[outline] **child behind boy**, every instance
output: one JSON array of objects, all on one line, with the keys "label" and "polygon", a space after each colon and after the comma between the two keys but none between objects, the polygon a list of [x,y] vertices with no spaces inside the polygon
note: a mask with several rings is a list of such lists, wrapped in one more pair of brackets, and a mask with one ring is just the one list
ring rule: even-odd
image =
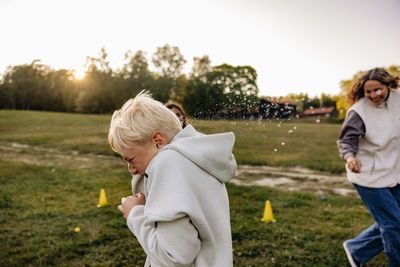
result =
[{"label": "child behind boy", "polygon": [[127,220],[127,225],[136,237],[147,255],[145,266],[233,266],[228,194],[224,183],[232,178],[236,170],[236,162],[232,153],[234,142],[234,133],[204,135],[198,132],[190,125],[182,130],[180,122],[173,112],[159,102],[154,100],[146,92],[142,92],[133,99],[128,100],[120,110],[113,112],[108,139],[113,150],[119,153],[138,174],[144,175],[144,192],[122,199],[119,209]]}]

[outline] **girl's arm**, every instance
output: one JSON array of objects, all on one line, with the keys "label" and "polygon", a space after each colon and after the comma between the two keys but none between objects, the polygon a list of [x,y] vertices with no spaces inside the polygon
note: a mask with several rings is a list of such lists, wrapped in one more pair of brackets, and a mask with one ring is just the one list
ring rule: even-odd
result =
[{"label": "girl's arm", "polygon": [[363,121],[359,115],[355,111],[350,111],[343,124],[341,133],[337,142],[339,152],[343,160],[346,160],[347,157],[351,155],[354,156],[357,154],[358,150],[359,136],[365,136],[366,131],[365,129],[365,125]]},{"label": "girl's arm", "polygon": [[339,139],[337,142],[338,148],[342,158],[346,163],[348,168],[353,172],[359,173],[361,169],[361,162],[355,158],[358,151],[358,145],[360,136],[365,136],[365,125],[363,121],[359,115],[355,111],[350,111],[346,118],[344,123],[342,129]]}]

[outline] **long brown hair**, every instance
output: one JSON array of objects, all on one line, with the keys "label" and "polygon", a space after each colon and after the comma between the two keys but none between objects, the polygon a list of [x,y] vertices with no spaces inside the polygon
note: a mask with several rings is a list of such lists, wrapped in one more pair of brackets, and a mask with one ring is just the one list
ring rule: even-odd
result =
[{"label": "long brown hair", "polygon": [[362,76],[357,81],[349,92],[346,97],[348,102],[352,105],[364,96],[364,84],[370,80],[374,80],[379,82],[385,85],[390,89],[398,89],[399,78],[398,76],[394,76],[390,74],[383,68],[375,68],[368,71]]},{"label": "long brown hair", "polygon": [[165,106],[170,109],[174,108],[178,109],[181,113],[183,117],[182,128],[182,129],[186,127],[186,119],[185,112],[182,106],[179,104],[175,102],[170,101],[166,103]]}]

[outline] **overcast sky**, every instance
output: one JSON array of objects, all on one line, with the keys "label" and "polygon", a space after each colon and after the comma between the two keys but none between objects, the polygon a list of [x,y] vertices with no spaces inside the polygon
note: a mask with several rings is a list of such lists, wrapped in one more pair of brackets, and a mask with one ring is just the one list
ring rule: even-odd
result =
[{"label": "overcast sky", "polygon": [[194,0],[108,0],[0,0],[0,74],[4,73],[6,67],[30,63],[36,58],[56,69],[83,69],[87,56],[97,57],[102,47],[106,49],[113,67],[122,66],[125,52],[130,50],[134,53],[139,50],[147,51],[147,58],[151,63],[151,56],[157,48],[167,44],[178,47],[187,61],[185,72],[189,72],[193,63],[193,57],[209,56],[212,65],[227,63],[231,65],[250,65],[257,70],[260,95],[269,96],[279,96],[291,93],[307,93],[311,96],[327,93],[335,95],[340,92],[339,81],[350,78],[358,71],[380,66],[400,65],[400,0]]}]

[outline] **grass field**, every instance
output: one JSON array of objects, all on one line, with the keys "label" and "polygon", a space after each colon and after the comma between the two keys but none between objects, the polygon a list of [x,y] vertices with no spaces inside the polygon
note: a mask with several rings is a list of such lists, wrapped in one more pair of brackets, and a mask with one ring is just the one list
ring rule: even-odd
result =
[{"label": "grass field", "polygon": [[[232,131],[236,134],[236,143],[234,149],[234,153],[239,164],[264,164],[274,166],[301,166],[313,169],[335,173],[345,172],[343,162],[340,158],[337,150],[336,141],[339,135],[341,124],[317,123],[313,120],[267,120],[250,122],[246,120],[219,121],[189,120],[199,131],[206,133],[214,133]],[[111,115],[88,115],[42,112],[6,111],[0,109],[0,135],[1,141],[14,142],[47,148],[54,148],[62,150],[77,151],[81,153],[93,153],[107,155],[114,155],[107,142],[107,134]]]},{"label": "grass field", "polygon": [[[86,115],[40,112],[0,111],[0,266],[142,266],[145,258],[144,253],[130,232],[116,207],[122,196],[130,195],[130,177],[123,162],[109,149],[106,138],[110,116],[100,115]],[[358,198],[327,195],[325,201],[318,195],[302,192],[285,192],[266,187],[245,187],[227,184],[230,201],[233,244],[234,266],[348,266],[342,246],[343,241],[357,234],[374,221]],[[302,166],[337,173],[343,172],[342,163],[338,155],[335,142],[340,130],[340,124],[299,120],[250,122],[246,121],[205,121],[189,120],[197,129],[205,133],[233,131],[237,137],[234,153],[239,163],[256,164],[266,164],[278,166]],[[268,224],[261,222],[265,200],[270,200],[277,222]],[[101,187],[105,189],[110,205],[102,208],[96,207]],[[366,266],[386,266],[386,260],[382,253]],[[80,233],[74,232],[74,227],[80,227]]]}]

